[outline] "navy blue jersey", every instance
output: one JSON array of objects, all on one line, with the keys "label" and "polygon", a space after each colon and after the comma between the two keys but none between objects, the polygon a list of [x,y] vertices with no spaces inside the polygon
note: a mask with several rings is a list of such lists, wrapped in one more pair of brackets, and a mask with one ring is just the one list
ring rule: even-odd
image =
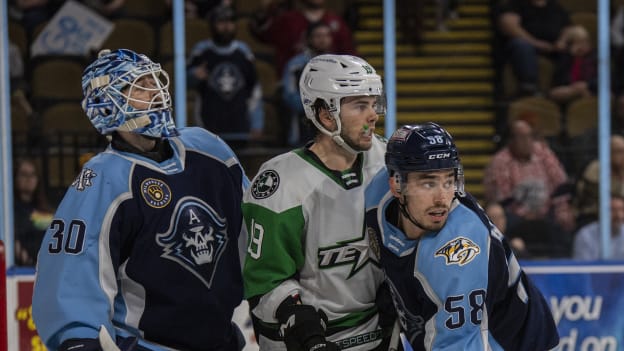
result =
[{"label": "navy blue jersey", "polygon": [[243,291],[238,245],[242,222],[240,203],[248,181],[236,157],[227,145],[213,134],[199,128],[181,128],[179,137],[168,139],[175,155],[160,163],[136,154],[118,151],[110,147],[89,161],[67,191],[44,238],[40,251],[33,301],[33,314],[39,334],[50,349],[55,350],[63,340],[74,338],[96,338],[101,325],[116,337],[141,336],[141,343],[154,350],[161,350],[160,345],[182,350],[225,350],[236,332],[231,323],[233,309],[241,303]]},{"label": "navy blue jersey", "polygon": [[500,233],[491,223],[473,198],[469,194],[454,202],[446,224],[440,231],[427,233],[418,240],[408,239],[403,232],[386,218],[397,221],[399,211],[393,196],[388,187],[388,172],[384,169],[378,173],[366,190],[366,229],[371,239],[373,249],[385,272],[404,333],[415,351],[426,350],[508,350],[541,351],[555,347],[559,339],[555,324],[545,299],[525,274]]},{"label": "navy blue jersey", "polygon": [[[250,128],[262,128],[263,118],[262,105],[262,92],[255,65],[255,59],[252,52],[245,43],[235,40],[226,46],[218,46],[211,40],[206,40],[198,43],[194,46],[189,56],[187,68],[190,86],[194,87],[199,92],[201,122],[205,128],[220,135],[226,133],[244,133],[249,132]],[[199,66],[203,66],[209,73],[207,79],[199,81],[191,73]]]}]

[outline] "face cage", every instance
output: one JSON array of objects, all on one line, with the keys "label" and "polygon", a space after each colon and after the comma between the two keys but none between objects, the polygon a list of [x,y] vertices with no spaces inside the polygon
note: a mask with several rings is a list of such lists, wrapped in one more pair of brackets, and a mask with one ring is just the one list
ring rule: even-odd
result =
[{"label": "face cage", "polygon": [[[126,115],[131,119],[139,115],[144,115],[153,112],[159,112],[165,110],[171,110],[171,97],[168,89],[170,81],[167,72],[162,70],[159,64],[152,63],[152,64],[141,66],[131,71],[126,72],[112,81],[106,89],[106,92],[119,111]],[[132,89],[140,89],[150,92],[154,91],[158,92],[148,101],[131,98]],[[140,86],[135,83],[147,76],[151,76],[156,84],[154,88]],[[130,102],[149,104],[146,109],[137,109],[131,106]],[[133,81],[123,84],[119,82],[124,80],[130,75],[135,75],[136,77]],[[122,87],[120,90],[118,86]],[[123,99],[123,102],[119,101]]]}]

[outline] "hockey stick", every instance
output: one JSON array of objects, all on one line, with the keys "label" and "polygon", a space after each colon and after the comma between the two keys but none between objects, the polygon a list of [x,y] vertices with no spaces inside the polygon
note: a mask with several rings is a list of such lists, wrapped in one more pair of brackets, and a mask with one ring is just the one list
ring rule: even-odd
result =
[{"label": "hockey stick", "polygon": [[103,351],[132,351],[137,343],[138,342],[137,338],[128,338],[122,342],[121,350],[112,339],[106,328],[102,325],[100,329],[99,336],[99,340]]}]

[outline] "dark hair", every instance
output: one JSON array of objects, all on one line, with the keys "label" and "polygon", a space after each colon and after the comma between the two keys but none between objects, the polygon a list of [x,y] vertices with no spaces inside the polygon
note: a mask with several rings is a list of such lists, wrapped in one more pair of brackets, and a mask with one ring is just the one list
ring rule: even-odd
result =
[{"label": "dark hair", "polygon": [[13,184],[14,200],[19,199],[19,197],[16,180],[18,171],[23,164],[32,164],[34,167],[36,175],[38,180],[37,185],[34,191],[32,203],[36,209],[42,211],[51,212],[52,208],[50,205],[42,179],[42,175],[38,163],[34,159],[27,157],[18,157],[14,162],[14,170],[13,174],[14,180]]},{"label": "dark hair", "polygon": [[309,42],[314,32],[317,28],[324,27],[331,28],[328,24],[322,21],[317,21],[309,24],[306,30],[305,35],[306,40]]},{"label": "dark hair", "polygon": [[229,6],[225,5],[220,5],[216,7],[209,13],[208,18],[210,23],[213,24],[217,21],[224,20],[237,21],[237,15],[235,9]]}]

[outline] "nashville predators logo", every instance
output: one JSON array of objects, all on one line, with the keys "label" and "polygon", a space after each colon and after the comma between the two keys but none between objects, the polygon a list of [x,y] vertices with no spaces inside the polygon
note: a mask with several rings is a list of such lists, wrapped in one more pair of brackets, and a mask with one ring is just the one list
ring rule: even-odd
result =
[{"label": "nashville predators logo", "polygon": [[457,264],[462,266],[473,260],[480,252],[480,248],[470,240],[464,237],[460,237],[448,242],[442,247],[436,251],[435,256],[436,257],[440,256],[446,258],[446,264]]}]

